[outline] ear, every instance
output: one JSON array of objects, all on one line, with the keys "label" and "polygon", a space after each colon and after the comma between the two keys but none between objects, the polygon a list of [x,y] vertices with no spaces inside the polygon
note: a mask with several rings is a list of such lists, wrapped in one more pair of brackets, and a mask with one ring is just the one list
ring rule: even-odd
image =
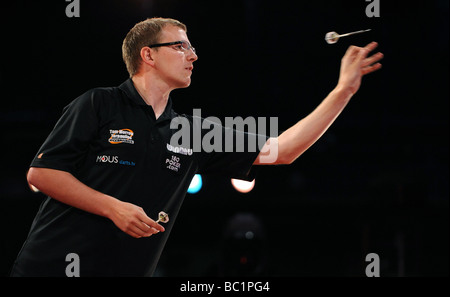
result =
[{"label": "ear", "polygon": [[153,66],[154,66],[154,62],[153,55],[152,57],[153,51],[148,47],[143,47],[140,52],[141,60],[142,58],[143,63]]}]

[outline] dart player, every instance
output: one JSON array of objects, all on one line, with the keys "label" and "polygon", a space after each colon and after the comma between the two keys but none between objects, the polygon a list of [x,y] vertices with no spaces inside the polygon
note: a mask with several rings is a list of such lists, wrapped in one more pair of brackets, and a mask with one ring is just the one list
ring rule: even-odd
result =
[{"label": "dart player", "polygon": [[[193,151],[188,147],[174,147],[170,141],[176,131],[170,127],[173,119],[181,119],[193,124],[194,118],[177,114],[170,96],[172,90],[189,87],[195,62],[198,57],[188,38],[186,26],[177,20],[164,18],[151,18],[137,24],[127,33],[122,46],[123,59],[130,77],[118,87],[91,89],[74,100],[65,108],[62,115],[32,161],[27,176],[29,184],[48,196],[42,203],[33,222],[28,236],[12,268],[11,276],[66,276],[68,263],[65,258],[69,254],[77,254],[80,261],[79,276],[152,276],[176,218],[192,178],[195,174],[217,172],[233,178],[253,180],[256,165],[290,164],[318,140],[339,115],[360,87],[362,77],[380,68],[381,53],[368,55],[378,44],[374,42],[362,48],[351,45],[342,59],[338,84],[314,111],[274,139],[245,133],[247,137],[263,138],[264,147],[255,151],[234,152],[214,151]],[[166,224],[156,223],[160,211],[167,213],[171,218]],[[276,158],[268,163],[262,152],[276,151]],[[244,133],[221,127],[224,134]]]}]

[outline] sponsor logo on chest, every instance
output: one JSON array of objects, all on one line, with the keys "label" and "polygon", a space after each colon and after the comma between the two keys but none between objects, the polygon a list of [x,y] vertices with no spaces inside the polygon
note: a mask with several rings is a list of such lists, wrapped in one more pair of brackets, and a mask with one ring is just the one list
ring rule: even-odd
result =
[{"label": "sponsor logo on chest", "polygon": [[110,137],[108,140],[109,143],[114,144],[126,143],[127,144],[134,144],[134,142],[133,138],[134,132],[130,129],[110,129],[109,132],[110,133]]}]

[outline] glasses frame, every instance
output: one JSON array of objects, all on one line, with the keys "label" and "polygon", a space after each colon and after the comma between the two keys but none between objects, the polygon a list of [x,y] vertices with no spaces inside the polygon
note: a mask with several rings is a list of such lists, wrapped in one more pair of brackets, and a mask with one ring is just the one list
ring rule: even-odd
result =
[{"label": "glasses frame", "polygon": [[[162,43],[149,45],[148,47],[150,48],[168,46],[177,45],[179,44],[184,51],[187,51],[192,50],[193,53],[196,54],[196,52],[195,48],[186,41],[173,41],[175,42]],[[183,45],[187,45],[187,49],[185,46]]]}]

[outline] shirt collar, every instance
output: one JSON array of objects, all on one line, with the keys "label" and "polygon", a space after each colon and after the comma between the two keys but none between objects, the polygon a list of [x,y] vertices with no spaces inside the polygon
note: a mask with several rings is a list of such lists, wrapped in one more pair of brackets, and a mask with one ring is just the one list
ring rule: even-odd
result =
[{"label": "shirt collar", "polygon": [[[131,78],[129,78],[118,87],[132,100],[132,101],[138,105],[149,106],[137,91]],[[164,111],[158,119],[159,120],[167,119],[171,119],[177,116],[177,115],[172,108],[172,101],[170,96],[169,95],[168,101],[166,107]]]}]

